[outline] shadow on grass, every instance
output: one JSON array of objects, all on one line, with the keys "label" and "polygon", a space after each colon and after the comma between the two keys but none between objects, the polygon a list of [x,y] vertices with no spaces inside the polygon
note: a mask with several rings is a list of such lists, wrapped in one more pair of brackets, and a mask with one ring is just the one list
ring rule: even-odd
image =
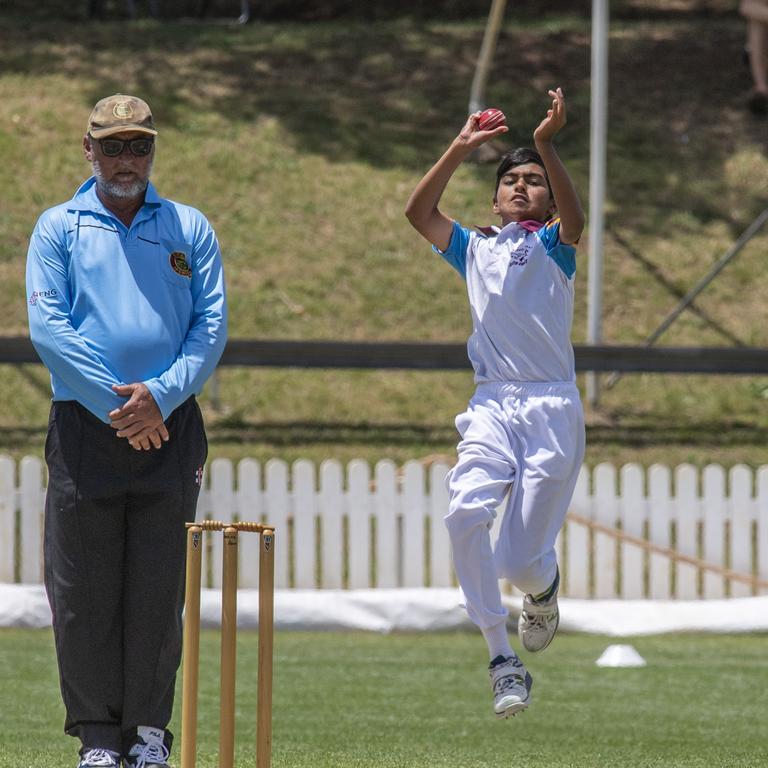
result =
[{"label": "shadow on grass", "polygon": [[[224,444],[263,443],[281,447],[312,444],[357,444],[369,446],[384,445],[419,445],[438,448],[455,445],[459,437],[452,425],[351,422],[224,422],[209,424],[208,433],[211,440]],[[768,427],[745,423],[710,422],[660,425],[592,425],[587,427],[587,442],[593,445],[620,445],[632,447],[663,446],[724,447],[750,445],[762,446],[768,443]]]},{"label": "shadow on grass", "polygon": [[420,167],[457,128],[466,109],[466,82],[471,78],[482,30],[459,28],[442,33],[427,25],[409,21],[380,25],[344,22],[324,25],[281,24],[238,28],[181,21],[165,24],[84,24],[67,26],[66,44],[61,46],[61,25],[34,23],[0,34],[0,70],[32,77],[55,72],[90,84],[82,106],[84,115],[104,94],[131,89],[150,101],[162,127],[182,127],[200,111],[222,114],[227,120],[249,124],[266,115],[278,119],[288,141],[294,141],[302,150],[321,153],[340,161],[358,158],[375,166],[418,162]]},{"label": "shadow on grass", "polygon": [[[164,126],[184,127],[194,115],[204,110],[247,125],[267,115],[278,119],[288,138],[304,151],[321,153],[337,161],[362,160],[376,167],[400,165],[424,169],[455,134],[466,115],[468,94],[482,35],[482,23],[445,25],[405,18],[386,23],[260,24],[243,28],[185,22],[121,24],[103,23],[67,25],[63,36],[60,23],[13,23],[0,32],[0,67],[4,73],[36,77],[55,72],[90,83],[82,112],[107,93],[131,88],[149,100]],[[742,101],[749,79],[740,62],[744,32],[741,24],[707,23],[693,16],[691,23],[667,26],[656,32],[640,29],[611,42],[611,153],[616,155],[620,174],[611,181],[618,200],[624,190],[634,196],[646,185],[672,205],[688,192],[690,172],[712,176],[745,136],[766,145],[765,126],[746,117]],[[569,96],[569,125],[560,142],[567,157],[587,157],[589,126],[589,22],[585,18],[559,29],[506,26],[500,38],[488,91],[489,98],[504,108],[510,119],[509,145],[530,144],[532,131],[547,107],[546,89],[561,82]],[[680,179],[653,172],[669,164],[672,157],[681,167]],[[701,198],[691,206],[703,215],[719,215]],[[650,166],[641,173],[635,171],[638,164]]]},{"label": "shadow on grass", "polygon": [[[269,20],[300,20],[308,22],[348,18],[371,22],[407,17],[441,19],[445,18],[458,19],[470,17],[485,18],[488,12],[488,0],[393,0],[380,4],[351,3],[347,0],[264,0],[251,3],[251,18],[254,24]],[[732,0],[656,0],[611,0],[611,18],[650,20],[686,19],[693,15],[710,17],[726,17],[733,14],[734,8]],[[23,13],[41,19],[52,18],[71,21],[85,21],[90,17],[129,18],[127,0],[38,0],[31,4],[26,0],[3,0],[10,13]],[[167,20],[203,16],[232,21],[241,10],[239,0],[163,0],[156,3],[158,16]],[[590,0],[549,0],[545,5],[539,0],[515,0],[515,19],[537,19],[543,16],[559,16],[577,14],[585,18],[590,16]],[[150,14],[151,0],[138,0],[134,3],[139,17]]]},{"label": "shadow on grass", "polygon": [[409,424],[357,422],[311,422],[305,421],[287,422],[257,422],[253,423],[229,420],[209,424],[207,431],[210,439],[220,444],[263,443],[281,447],[312,444],[321,445],[325,444],[392,445],[421,445],[429,447],[440,447],[456,442],[457,434],[451,425]]},{"label": "shadow on grass", "polygon": [[[621,248],[634,260],[640,264],[648,275],[652,278],[672,297],[678,302],[689,293],[690,286],[682,286],[667,278],[660,267],[642,251],[634,246],[621,234],[616,229],[612,229],[607,232]],[[746,342],[741,339],[712,317],[694,301],[687,306],[687,311],[695,315],[707,326],[734,346],[747,346]]]},{"label": "shadow on grass", "polygon": [[[220,446],[255,445],[269,446],[278,449],[328,445],[377,447],[411,447],[439,452],[448,451],[452,457],[458,436],[451,425],[350,422],[271,422],[237,423],[208,420],[207,433],[211,444]],[[639,448],[680,447],[722,449],[747,446],[764,447],[768,442],[768,427],[738,422],[732,423],[711,422],[674,425],[591,425],[587,427],[587,442],[589,446]],[[45,429],[40,427],[11,426],[0,428],[0,443],[5,451],[19,452],[28,451],[41,452],[45,439]]]},{"label": "shadow on grass", "polygon": [[0,431],[0,452],[26,450],[38,452],[44,447],[46,432],[45,426],[1,426]]},{"label": "shadow on grass", "polygon": [[587,427],[587,442],[591,445],[619,445],[632,448],[672,446],[684,446],[708,448],[725,448],[737,446],[765,446],[768,442],[768,428],[752,424],[739,422],[729,423],[724,421],[707,423],[690,422],[685,424],[649,425],[595,425]]}]

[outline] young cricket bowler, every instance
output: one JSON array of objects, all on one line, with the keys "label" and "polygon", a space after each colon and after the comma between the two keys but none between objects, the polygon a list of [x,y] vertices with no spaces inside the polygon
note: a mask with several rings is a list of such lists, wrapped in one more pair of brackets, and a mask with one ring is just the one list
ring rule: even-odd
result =
[{"label": "young cricket bowler", "polygon": [[[446,522],[452,546],[454,565],[470,619],[479,627],[488,645],[495,715],[503,719],[529,707],[533,680],[509,642],[498,580],[504,577],[525,593],[518,625],[519,641],[529,653],[547,648],[557,630],[559,573],[554,543],[566,515],[583,458],[585,436],[582,406],[575,382],[574,356],[570,338],[573,308],[576,246],[584,226],[584,215],[574,186],[554,147],[553,139],[566,123],[565,99],[561,88],[549,92],[553,104],[533,134],[536,151],[518,148],[503,157],[497,171],[492,211],[500,217],[500,226],[473,231],[446,216],[437,206],[453,173],[474,149],[508,130],[495,119],[486,131],[487,113],[474,112],[440,159],[416,186],[407,204],[406,215],[413,226],[466,281],[473,326],[467,347],[477,386],[467,410],[455,419],[460,436],[457,462],[448,475],[450,499]],[[497,543],[492,547],[490,532],[497,510],[509,492]]]}]

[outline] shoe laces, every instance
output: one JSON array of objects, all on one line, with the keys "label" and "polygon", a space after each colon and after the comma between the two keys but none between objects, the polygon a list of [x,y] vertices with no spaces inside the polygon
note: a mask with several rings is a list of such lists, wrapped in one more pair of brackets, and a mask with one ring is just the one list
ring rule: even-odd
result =
[{"label": "shoe laces", "polygon": [[556,611],[552,610],[551,607],[546,610],[538,611],[530,611],[526,610],[524,619],[529,629],[547,629],[547,623],[553,619],[556,614]]},{"label": "shoe laces", "polygon": [[81,763],[90,766],[117,766],[116,754],[107,749],[89,749],[82,757]]},{"label": "shoe laces", "polygon": [[493,691],[494,695],[500,695],[510,689],[517,688],[522,685],[524,685],[524,679],[522,675],[516,672],[511,673],[498,679],[494,684]]},{"label": "shoe laces", "polygon": [[493,682],[493,691],[495,696],[505,692],[509,689],[517,687],[525,684],[524,669],[521,661],[517,658],[512,657],[501,664],[497,664],[497,670],[491,669],[492,676],[495,671],[500,671],[498,668],[504,667],[503,673],[498,676]]},{"label": "shoe laces", "polygon": [[138,744],[133,747],[130,755],[132,768],[145,768],[145,766],[154,764],[165,765],[170,753],[166,746],[162,743],[158,742],[152,742],[147,744]]},{"label": "shoe laces", "polygon": [[524,620],[529,624],[542,626],[548,621],[556,616],[558,609],[556,596],[545,602],[537,602],[530,596],[526,596],[523,607]]}]

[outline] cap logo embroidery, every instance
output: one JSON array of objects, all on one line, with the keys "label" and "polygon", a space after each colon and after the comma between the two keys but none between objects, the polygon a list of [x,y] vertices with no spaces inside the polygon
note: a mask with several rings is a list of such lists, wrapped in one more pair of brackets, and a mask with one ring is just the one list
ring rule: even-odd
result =
[{"label": "cap logo embroidery", "polygon": [[113,116],[119,119],[129,119],[133,117],[133,110],[131,104],[126,101],[119,102],[112,108]]},{"label": "cap logo embroidery", "polygon": [[186,254],[179,251],[175,251],[171,253],[169,258],[172,269],[181,276],[191,278],[192,271],[186,259]]}]

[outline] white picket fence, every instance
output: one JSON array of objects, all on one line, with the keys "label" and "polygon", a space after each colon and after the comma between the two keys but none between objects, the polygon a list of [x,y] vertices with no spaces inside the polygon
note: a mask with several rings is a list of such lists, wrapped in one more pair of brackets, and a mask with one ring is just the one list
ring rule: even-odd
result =
[{"label": "white picket fence", "polygon": [[[619,468],[603,463],[591,471],[583,468],[571,506],[572,513],[593,522],[598,528],[569,519],[558,540],[564,594],[570,597],[684,599],[742,596],[768,592],[768,468],[706,466],[702,471],[685,464],[673,469],[658,465],[646,470],[634,464]],[[366,461],[353,460],[345,467],[332,459],[317,465],[302,459],[290,466],[277,459],[263,465],[247,458],[234,466],[228,459],[214,459],[207,468],[198,509],[198,519],[267,521],[276,526],[276,587],[287,588],[445,587],[455,585],[447,533],[442,519],[447,507],[446,465],[409,462],[400,467],[385,459],[371,468]],[[25,456],[17,466],[11,458],[0,456],[0,582],[39,583],[42,579],[42,530],[45,468],[39,459]],[[256,535],[242,534],[240,586],[258,586]],[[209,535],[204,570],[209,586],[218,586],[221,560],[221,536]],[[698,562],[681,562],[659,550],[671,549]],[[605,532],[612,528],[632,538],[629,542]],[[729,570],[753,580],[729,578]]]}]

